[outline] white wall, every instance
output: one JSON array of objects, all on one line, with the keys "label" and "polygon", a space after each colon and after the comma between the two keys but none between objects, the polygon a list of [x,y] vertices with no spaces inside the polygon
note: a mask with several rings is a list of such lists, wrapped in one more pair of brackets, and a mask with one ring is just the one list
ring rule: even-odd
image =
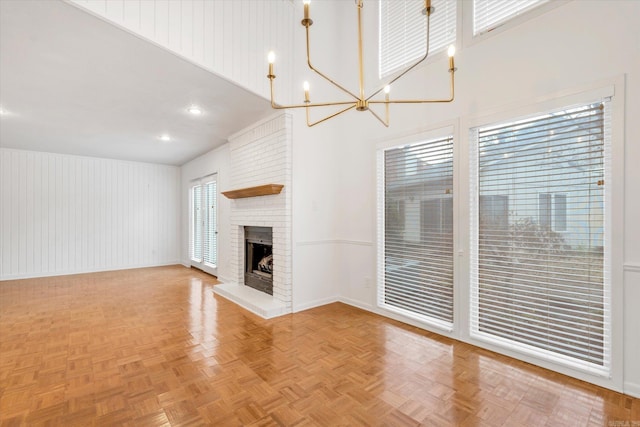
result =
[{"label": "white wall", "polygon": [[[293,118],[293,287],[294,312],[337,301],[345,282],[340,275],[342,241],[338,231],[343,220],[338,198],[341,185],[340,176],[342,150],[346,148],[341,139],[336,137],[337,128],[329,121],[311,128],[307,127],[304,109],[292,110]],[[343,28],[336,24],[336,19],[344,10],[340,1],[311,2],[310,13],[315,23],[311,28],[311,60],[314,66],[330,77],[336,77],[341,62],[336,60],[336,50],[326,48],[341,45]],[[293,54],[294,58],[294,74],[290,79],[293,102],[300,103],[303,99],[302,81],[307,80],[311,83],[311,102],[318,102],[324,99],[345,99],[345,94],[335,90],[307,68],[304,29],[298,22],[303,17],[302,2],[296,2]],[[310,111],[310,121],[314,122],[337,110],[332,107]]]},{"label": "white wall", "polygon": [[337,222],[336,187],[339,186],[336,159],[339,154],[336,150],[336,140],[330,127],[317,127],[310,129],[306,127],[304,113],[296,110],[293,114],[293,286],[294,312],[336,301],[339,294],[337,268],[340,261],[338,252],[339,240],[336,232]]},{"label": "white wall", "polygon": [[[636,332],[640,321],[640,313],[635,306],[640,298],[640,225],[636,220],[640,215],[640,169],[633,167],[633,161],[640,158],[640,146],[632,142],[640,140],[640,129],[633,120],[640,115],[640,34],[637,29],[637,21],[640,16],[640,2],[620,1],[571,1],[521,24],[472,43],[458,45],[457,64],[457,99],[452,105],[391,106],[391,126],[388,130],[367,114],[350,112],[326,124],[339,149],[334,165],[335,237],[341,245],[337,275],[339,279],[338,290],[341,300],[375,311],[375,286],[368,286],[366,278],[375,277],[376,207],[375,150],[378,142],[449,124],[455,124],[461,133],[457,147],[459,159],[465,159],[466,125],[470,120],[492,113],[535,104],[563,93],[595,86],[604,81],[611,82],[623,74],[626,80],[625,155],[627,166],[624,171],[624,222],[616,223],[614,233],[618,247],[624,247],[624,281],[619,273],[614,284],[617,292],[624,291],[624,307],[614,307],[614,317],[624,308],[624,367],[616,366],[623,378],[605,384],[640,396],[640,335]],[[394,85],[393,94],[399,97],[443,97],[447,95],[447,59],[441,54]],[[368,88],[376,86],[375,19],[375,13],[367,13],[365,34]],[[354,59],[355,53],[348,45],[355,34],[348,33],[335,48],[337,61],[349,73],[337,75],[347,81],[357,72]],[[462,288],[468,285],[468,237],[462,229],[457,237],[464,254],[458,260],[457,278]],[[355,23],[353,14],[341,13],[340,25],[351,29]],[[458,224],[465,226],[468,219],[462,211]],[[320,32],[321,19],[317,19],[315,31]],[[454,337],[467,339],[459,330]],[[294,140],[294,147],[304,141]]]},{"label": "white wall", "polygon": [[177,263],[180,257],[178,232],[179,171],[177,167],[0,148],[0,280],[151,266]]}]

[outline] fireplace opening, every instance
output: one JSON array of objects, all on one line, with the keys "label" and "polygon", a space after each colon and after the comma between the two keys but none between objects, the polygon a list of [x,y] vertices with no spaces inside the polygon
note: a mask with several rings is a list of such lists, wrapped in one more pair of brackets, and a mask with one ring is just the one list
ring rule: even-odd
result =
[{"label": "fireplace opening", "polygon": [[266,293],[273,296],[273,275],[272,228],[268,227],[264,227],[244,226],[245,236],[245,285]]}]

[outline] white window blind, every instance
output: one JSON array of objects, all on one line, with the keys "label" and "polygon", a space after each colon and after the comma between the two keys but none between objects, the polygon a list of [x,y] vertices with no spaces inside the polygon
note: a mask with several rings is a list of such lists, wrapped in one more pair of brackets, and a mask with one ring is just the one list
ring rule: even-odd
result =
[{"label": "white window blind", "polygon": [[[424,0],[381,0],[379,8],[379,73],[381,79],[407,67],[425,55],[427,41],[426,32],[426,17],[422,13],[425,4]],[[447,47],[456,41],[456,0],[433,0],[432,5],[435,11],[430,18],[430,26],[429,53],[432,54]]]},{"label": "white window blind", "polygon": [[608,102],[597,102],[528,119],[473,129],[471,133],[471,175],[472,179],[471,226],[471,335],[485,341],[605,376],[610,371],[610,289],[607,257],[610,251],[605,231],[607,222],[605,204],[607,199],[609,136]]},{"label": "white window blind", "polygon": [[204,185],[205,193],[205,201],[204,208],[206,211],[204,237],[204,262],[215,267],[217,263],[217,220],[216,216],[217,212],[217,185],[216,181],[209,181]]},{"label": "white window blind", "polygon": [[379,188],[380,193],[379,218],[384,221],[380,244],[379,265],[381,282],[379,288],[379,303],[382,307],[450,329],[453,323],[453,137],[448,137],[383,151],[380,160],[384,175]]},{"label": "white window blind", "polygon": [[192,214],[191,229],[192,227],[191,240],[191,260],[198,262],[202,262],[202,232],[203,230],[202,225],[203,221],[202,212],[202,186],[200,185],[192,186],[191,193],[192,207],[191,205]]},{"label": "white window blind", "polygon": [[548,1],[549,0],[473,0],[473,34],[476,35],[490,31],[507,21]]}]

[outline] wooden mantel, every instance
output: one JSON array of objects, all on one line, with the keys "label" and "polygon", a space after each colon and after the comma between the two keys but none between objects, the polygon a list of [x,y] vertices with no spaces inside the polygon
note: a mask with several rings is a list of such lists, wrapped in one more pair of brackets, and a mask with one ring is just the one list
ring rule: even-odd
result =
[{"label": "wooden mantel", "polygon": [[223,195],[230,199],[246,198],[251,197],[279,194],[284,186],[279,184],[266,184],[264,185],[258,186],[234,190],[222,192]]}]

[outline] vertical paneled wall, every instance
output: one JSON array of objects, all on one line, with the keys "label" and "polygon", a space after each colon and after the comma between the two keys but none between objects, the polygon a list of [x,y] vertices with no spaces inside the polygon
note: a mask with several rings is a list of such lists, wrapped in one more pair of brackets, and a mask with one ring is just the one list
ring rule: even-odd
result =
[{"label": "vertical paneled wall", "polygon": [[[277,73],[291,73],[291,50],[294,25],[294,7],[291,0],[82,0],[69,0],[74,4],[149,40],[205,68],[223,76],[252,91],[269,98],[266,54],[272,49],[278,53]],[[288,99],[288,88],[281,86],[277,97]]]},{"label": "vertical paneled wall", "polygon": [[180,258],[179,231],[179,167],[7,149],[0,149],[0,279],[54,275],[178,263]]}]

